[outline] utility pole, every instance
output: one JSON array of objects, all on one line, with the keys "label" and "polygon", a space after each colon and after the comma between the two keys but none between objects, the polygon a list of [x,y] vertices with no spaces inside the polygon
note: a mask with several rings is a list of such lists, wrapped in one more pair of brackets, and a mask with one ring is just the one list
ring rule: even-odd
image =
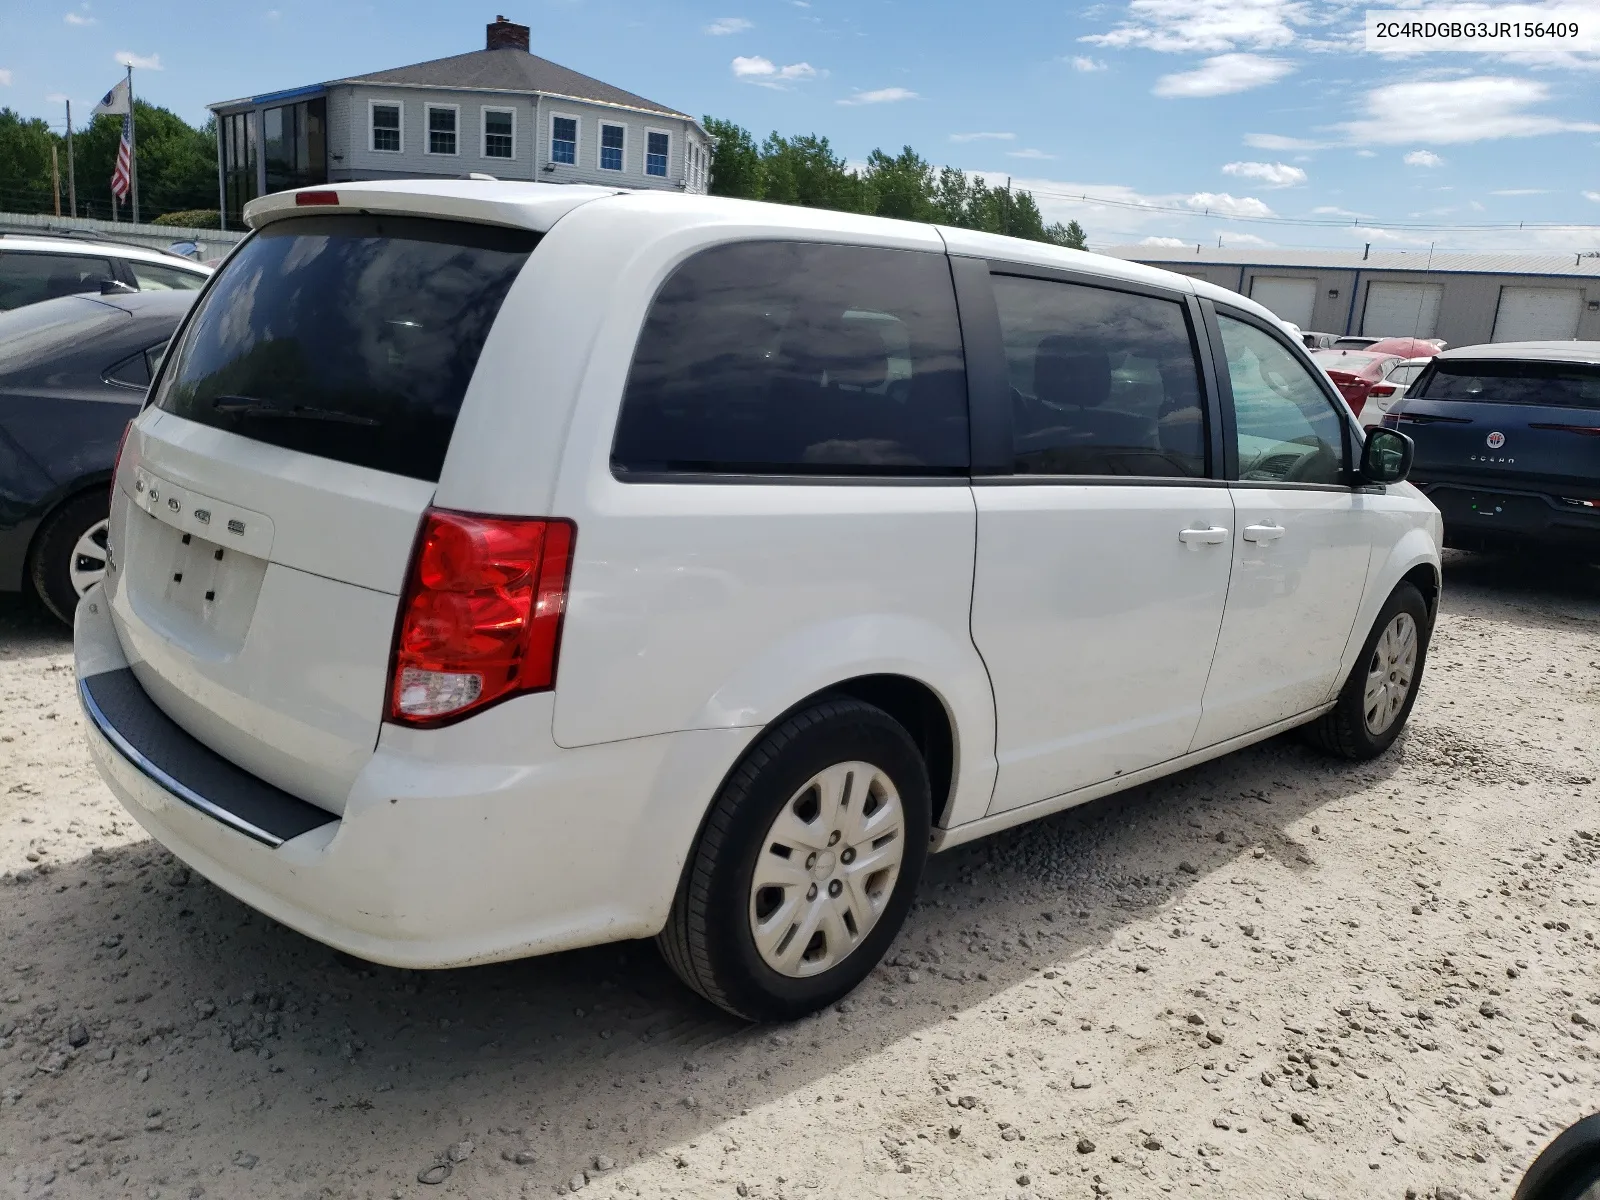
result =
[{"label": "utility pole", "polygon": [[132,80],[132,66],[130,62],[127,66],[129,119],[130,156],[131,218],[134,224],[139,223],[139,198],[136,141],[136,127],[134,94]]},{"label": "utility pole", "polygon": [[73,133],[70,98],[66,102],[66,134],[68,165],[69,210],[72,218],[76,219],[77,213],[75,186],[75,157],[73,147]]},{"label": "utility pole", "polygon": [[56,145],[52,143],[51,147],[52,167],[52,187],[54,211],[55,218],[61,218],[61,202],[59,168],[59,157]]}]

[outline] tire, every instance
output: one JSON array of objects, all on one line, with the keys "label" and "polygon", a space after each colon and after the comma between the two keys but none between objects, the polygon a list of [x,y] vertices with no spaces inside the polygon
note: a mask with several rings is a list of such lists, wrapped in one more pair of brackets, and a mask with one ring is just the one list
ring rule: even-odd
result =
[{"label": "tire", "polygon": [[[109,507],[108,490],[82,494],[69,501],[48,517],[37,535],[32,552],[30,573],[34,590],[53,615],[70,627],[80,595],[104,575],[106,535]],[[97,550],[98,557],[88,551]]]},{"label": "tire", "polygon": [[[1332,710],[1305,727],[1306,738],[1315,746],[1333,756],[1360,762],[1383,754],[1403,730],[1416,699],[1424,669],[1431,624],[1427,606],[1418,588],[1407,582],[1400,583],[1385,603]],[[1404,694],[1397,693],[1397,682],[1405,677],[1406,643],[1409,636],[1411,651],[1409,678],[1404,681]],[[1369,696],[1369,684],[1381,682],[1382,690],[1376,699]]]},{"label": "tire", "polygon": [[791,1021],[826,1006],[851,992],[877,964],[905,920],[927,855],[931,806],[927,767],[908,732],[875,705],[836,697],[788,717],[767,731],[730,774],[711,806],[657,945],[669,965],[688,986],[731,1014],[752,1021]]}]

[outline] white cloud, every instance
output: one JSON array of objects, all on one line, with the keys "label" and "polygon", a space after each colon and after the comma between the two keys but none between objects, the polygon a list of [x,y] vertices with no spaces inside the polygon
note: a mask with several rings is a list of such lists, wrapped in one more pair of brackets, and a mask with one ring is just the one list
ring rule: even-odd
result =
[{"label": "white cloud", "polygon": [[1097,72],[1107,70],[1108,65],[1091,57],[1085,56],[1073,56],[1069,61],[1074,70],[1081,72]]},{"label": "white cloud", "polygon": [[951,142],[964,143],[982,140],[990,140],[1013,141],[1018,136],[1013,132],[974,132],[970,133],[954,133],[948,136]]},{"label": "white cloud", "polygon": [[1594,202],[1600,202],[1600,191],[1585,191],[1581,194],[1587,199]]},{"label": "white cloud", "polygon": [[1549,189],[1526,188],[1506,189],[1494,190],[1489,194],[1497,196],[1520,196],[1548,194]]},{"label": "white cloud", "polygon": [[123,50],[116,53],[113,58],[118,64],[145,70],[163,70],[159,54],[144,56]]},{"label": "white cloud", "polygon": [[735,34],[747,31],[754,27],[752,22],[742,17],[722,17],[714,20],[703,29],[706,34],[714,36],[723,36]]},{"label": "white cloud", "polygon": [[1269,206],[1259,199],[1252,197],[1235,197],[1227,193],[1198,192],[1185,198],[1183,202],[1189,207],[1198,211],[1214,212],[1229,216],[1250,217],[1266,217],[1274,215]]},{"label": "white cloud", "polygon": [[1223,235],[1225,244],[1262,247],[1276,245],[1267,239],[1254,234],[1229,231]]},{"label": "white cloud", "polygon": [[1137,244],[1145,246],[1168,248],[1187,248],[1191,243],[1175,237],[1161,236],[1147,236]]},{"label": "white cloud", "polygon": [[45,98],[48,103],[55,104],[61,104],[71,98],[65,93],[54,92],[47,94]]},{"label": "white cloud", "polygon": [[851,96],[837,101],[841,105],[858,105],[891,103],[920,98],[917,92],[901,87],[889,87],[870,91],[858,92]]},{"label": "white cloud", "polygon": [[1270,187],[1278,188],[1298,186],[1307,183],[1307,173],[1302,169],[1287,164],[1240,161],[1227,163],[1222,168],[1223,173],[1239,177],[1258,180]]},{"label": "white cloud", "polygon": [[1055,159],[1055,155],[1033,148],[1026,148],[1021,150],[1008,152],[1008,157],[1036,160],[1046,160]]},{"label": "white cloud", "polygon": [[1443,81],[1406,82],[1381,87],[1365,94],[1366,117],[1342,126],[1352,142],[1387,144],[1424,141],[1448,145],[1500,138],[1536,136],[1564,132],[1600,132],[1600,124],[1569,121],[1524,110],[1547,100],[1550,88],[1542,82],[1508,77],[1476,77]]},{"label": "white cloud", "polygon": [[14,78],[13,73],[10,69],[0,69],[0,86],[11,86]]},{"label": "white cloud", "polygon": [[1428,150],[1417,150],[1406,154],[1402,160],[1406,165],[1430,168],[1435,168],[1443,165],[1445,161],[1442,157]]},{"label": "white cloud", "polygon": [[96,18],[79,13],[69,11],[64,16],[64,22],[69,25],[82,27],[93,25],[98,23]]},{"label": "white cloud", "polygon": [[268,9],[263,15],[265,20],[271,22],[275,22],[281,19],[281,10],[277,9]]},{"label": "white cloud", "polygon": [[1080,42],[1114,48],[1139,47],[1169,53],[1219,53],[1241,47],[1260,50],[1286,46],[1297,38],[1293,26],[1308,21],[1310,5],[1302,0],[1131,0],[1126,20],[1109,33],[1082,37]]},{"label": "white cloud", "polygon": [[1247,133],[1244,138],[1244,143],[1252,148],[1273,151],[1317,150],[1326,148],[1328,144],[1308,139],[1271,134]]},{"label": "white cloud", "polygon": [[819,73],[808,63],[802,62],[779,67],[763,56],[739,56],[732,59],[731,70],[736,78],[770,87],[782,87],[793,82],[814,78]]},{"label": "white cloud", "polygon": [[1317,206],[1311,210],[1313,215],[1327,215],[1354,218],[1361,218],[1368,215],[1335,206]]},{"label": "white cloud", "polygon": [[1152,90],[1155,95],[1170,98],[1186,98],[1209,97],[1232,94],[1274,83],[1293,71],[1294,65],[1286,60],[1245,53],[1229,53],[1206,59],[1197,70],[1161,76]]}]

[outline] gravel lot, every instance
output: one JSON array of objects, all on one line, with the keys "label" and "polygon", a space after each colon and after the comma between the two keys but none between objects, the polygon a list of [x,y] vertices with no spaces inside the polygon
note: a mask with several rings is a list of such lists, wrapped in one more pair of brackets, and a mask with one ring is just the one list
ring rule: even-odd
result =
[{"label": "gravel lot", "polygon": [[740,1027],[688,995],[642,943],[444,974],[395,971],[350,961],[257,915],[188,871],[144,835],[98,782],[82,745],[67,639],[10,596],[0,604],[0,1197],[510,1197],[571,1191],[656,1197],[1086,1197],[1093,1196],[1484,1197],[1500,1195],[1555,1130],[1600,1104],[1600,883],[1600,571],[1542,571],[1495,559],[1453,556],[1423,694],[1402,743],[1375,765],[1337,766],[1285,739],[934,859],[909,925],[888,964],[839,1009],[781,1030]]}]

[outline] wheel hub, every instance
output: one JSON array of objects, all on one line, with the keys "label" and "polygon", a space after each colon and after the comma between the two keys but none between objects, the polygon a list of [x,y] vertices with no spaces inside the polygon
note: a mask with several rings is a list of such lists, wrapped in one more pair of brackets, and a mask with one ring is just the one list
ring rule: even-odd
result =
[{"label": "wheel hub", "polygon": [[905,849],[905,814],[897,789],[887,773],[872,764],[858,761],[831,765],[808,780],[779,811],[766,835],[753,870],[749,909],[750,933],[760,956],[769,968],[789,977],[816,976],[838,964],[868,936],[892,897]]}]

